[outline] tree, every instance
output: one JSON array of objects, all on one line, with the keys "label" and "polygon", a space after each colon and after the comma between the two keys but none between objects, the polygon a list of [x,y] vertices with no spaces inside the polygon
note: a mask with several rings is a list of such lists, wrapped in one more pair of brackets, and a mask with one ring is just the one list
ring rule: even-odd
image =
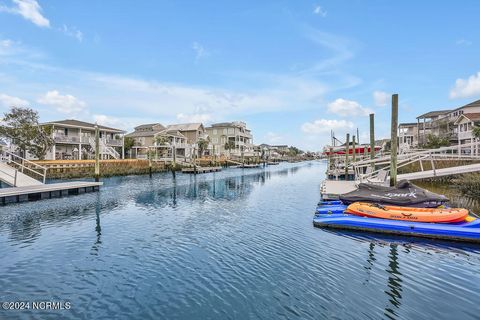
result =
[{"label": "tree", "polygon": [[434,149],[450,145],[449,139],[448,138],[444,138],[431,134],[430,133],[427,137],[427,142],[422,146],[425,148],[430,149]]},{"label": "tree", "polygon": [[135,142],[135,140],[131,137],[125,137],[124,140],[124,149],[126,153],[129,153],[133,147]]},{"label": "tree", "polygon": [[160,135],[161,136],[157,136],[155,139],[156,144],[162,146],[168,145],[169,140],[168,137]]},{"label": "tree", "polygon": [[[163,135],[159,135],[155,137],[155,142],[157,146],[168,146],[169,144],[169,139],[167,136]],[[161,156],[166,156],[165,152],[169,153],[168,152],[168,149],[167,151],[163,150]],[[155,153],[157,153],[158,148],[155,148]]]},{"label": "tree", "polygon": [[4,114],[3,123],[0,127],[0,136],[7,138],[17,147],[22,151],[22,155],[24,158],[27,152],[28,152],[41,160],[44,158],[48,150],[50,150],[54,143],[54,141],[51,135],[53,130],[52,126],[40,126],[38,112],[28,108],[11,107],[10,112]]},{"label": "tree", "polygon": [[300,154],[305,153],[303,151],[293,146],[289,147],[288,155],[289,154],[291,156],[296,156]]},{"label": "tree", "polygon": [[478,126],[474,126],[472,130],[472,133],[475,138],[480,139],[480,127]]},{"label": "tree", "polygon": [[203,156],[204,152],[208,147],[209,143],[209,142],[205,139],[202,138],[198,140],[197,144],[200,157]]},{"label": "tree", "polygon": [[235,149],[235,142],[230,140],[226,142],[224,147],[226,151],[227,150],[228,150],[230,154],[230,150]]}]

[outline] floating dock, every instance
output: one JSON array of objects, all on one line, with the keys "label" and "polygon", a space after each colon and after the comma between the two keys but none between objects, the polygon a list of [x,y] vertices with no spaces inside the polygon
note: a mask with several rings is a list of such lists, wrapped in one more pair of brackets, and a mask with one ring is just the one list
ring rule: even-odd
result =
[{"label": "floating dock", "polygon": [[31,186],[0,188],[0,204],[3,205],[14,203],[32,201],[56,198],[72,195],[76,195],[91,192],[98,191],[103,182],[95,182],[73,181],[75,182],[70,182],[47,184],[43,184]]},{"label": "floating dock", "polygon": [[238,168],[259,168],[263,165],[261,164],[241,164],[243,165],[239,165]]},{"label": "floating dock", "polygon": [[189,168],[184,168],[182,169],[182,173],[188,173],[193,174],[198,173],[196,174],[203,173],[216,172],[221,171],[222,168],[220,167],[197,167],[195,168],[191,167]]},{"label": "floating dock", "polygon": [[330,180],[324,180],[321,185],[320,191],[322,200],[338,200],[340,195],[353,191],[357,189],[356,182],[354,181]]}]

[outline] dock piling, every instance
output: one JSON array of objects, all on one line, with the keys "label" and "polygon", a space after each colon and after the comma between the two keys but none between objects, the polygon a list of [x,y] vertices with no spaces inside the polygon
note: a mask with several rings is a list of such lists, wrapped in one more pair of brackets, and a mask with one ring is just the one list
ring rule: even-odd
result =
[{"label": "dock piling", "polygon": [[392,94],[392,106],[391,129],[391,148],[390,171],[390,186],[395,186],[397,182],[397,141],[398,119],[398,94]]},{"label": "dock piling", "polygon": [[353,135],[352,140],[352,162],[355,162],[356,160],[356,137],[357,136]]},{"label": "dock piling", "polygon": [[97,124],[95,124],[95,181],[98,182],[99,182],[100,175],[100,171],[99,158],[100,157],[99,150],[99,128]]},{"label": "dock piling", "polygon": [[[374,119],[374,115],[372,112],[369,116],[370,122],[370,159],[373,160],[374,160],[375,156],[375,140]],[[374,170],[374,164],[372,161],[372,167]]]},{"label": "dock piling", "polygon": [[350,134],[348,132],[346,135],[346,144],[345,161],[345,180],[348,180],[348,176],[349,154]]}]

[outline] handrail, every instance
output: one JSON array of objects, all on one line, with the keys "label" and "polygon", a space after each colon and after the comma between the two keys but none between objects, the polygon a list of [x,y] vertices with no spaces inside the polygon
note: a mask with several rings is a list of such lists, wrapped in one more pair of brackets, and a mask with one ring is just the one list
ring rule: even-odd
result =
[{"label": "handrail", "polygon": [[[36,163],[21,157],[11,152],[7,151],[3,151],[4,154],[8,155],[9,159],[7,157],[7,162],[13,163],[21,168],[23,173],[24,168],[25,169],[34,173],[42,178],[42,183],[46,183],[46,178],[47,168],[40,165]],[[15,187],[16,185],[16,177],[18,169],[14,168],[16,170],[15,177]],[[25,163],[27,163],[32,166],[35,168],[29,168],[31,167],[25,165]],[[13,159],[20,159],[21,161],[22,162],[18,162]],[[43,173],[38,171],[42,170],[44,172]]]},{"label": "handrail", "polygon": [[3,151],[7,154],[11,156],[13,156],[17,158],[22,159],[23,162],[26,162],[34,166],[38,167],[43,170],[47,170],[47,168],[36,163],[21,157],[13,153],[8,151]]}]

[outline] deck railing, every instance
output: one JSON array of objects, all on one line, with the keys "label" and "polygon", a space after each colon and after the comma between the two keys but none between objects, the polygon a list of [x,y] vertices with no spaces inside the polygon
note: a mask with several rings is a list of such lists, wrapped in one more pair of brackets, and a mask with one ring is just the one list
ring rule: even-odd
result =
[{"label": "deck railing", "polygon": [[2,151],[3,155],[2,158],[2,162],[6,162],[15,169],[15,173],[14,180],[16,186],[17,173],[19,170],[22,174],[28,172],[30,176],[33,175],[33,178],[38,179],[43,183],[47,182],[46,181],[47,168],[37,164],[36,163],[21,157],[11,152],[7,151]]}]

